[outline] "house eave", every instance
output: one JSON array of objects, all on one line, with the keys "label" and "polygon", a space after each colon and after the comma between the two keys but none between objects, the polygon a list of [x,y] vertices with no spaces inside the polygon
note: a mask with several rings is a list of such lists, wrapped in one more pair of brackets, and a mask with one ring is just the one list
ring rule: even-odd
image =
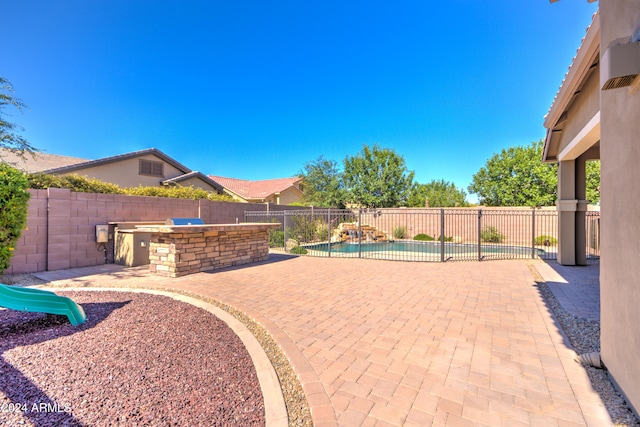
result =
[{"label": "house eave", "polygon": [[554,135],[562,131],[563,125],[567,118],[567,110],[580,92],[581,87],[599,62],[600,42],[599,10],[593,16],[592,22],[587,31],[568,71],[544,120],[544,127],[548,130],[544,143],[542,161],[547,162],[558,162],[557,147],[553,148]]}]

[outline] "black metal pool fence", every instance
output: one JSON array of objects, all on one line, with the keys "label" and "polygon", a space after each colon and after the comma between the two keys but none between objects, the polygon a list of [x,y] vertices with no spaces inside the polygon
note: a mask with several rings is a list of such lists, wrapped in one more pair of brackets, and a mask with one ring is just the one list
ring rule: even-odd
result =
[{"label": "black metal pool fence", "polygon": [[[499,259],[530,258],[556,259],[558,248],[558,214],[555,208],[548,209],[514,208],[509,209],[431,208],[336,209],[315,208],[311,209],[280,211],[245,211],[245,222],[261,222],[280,223],[281,227],[272,230],[269,239],[270,247],[279,248],[291,253],[330,257],[352,257],[410,261],[432,261],[436,262]],[[599,226],[600,212],[587,210],[585,219],[586,237],[585,251],[588,259],[599,259]]]}]

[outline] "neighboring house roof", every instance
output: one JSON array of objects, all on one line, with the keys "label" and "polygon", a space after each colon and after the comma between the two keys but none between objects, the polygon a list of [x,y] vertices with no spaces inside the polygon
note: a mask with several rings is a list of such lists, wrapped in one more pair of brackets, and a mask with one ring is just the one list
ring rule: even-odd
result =
[{"label": "neighboring house roof", "polygon": [[206,175],[197,171],[193,171],[182,175],[167,179],[162,181],[163,184],[167,184],[178,183],[188,180],[192,178],[197,178],[207,183],[218,190],[220,193],[224,190],[222,185],[221,185]]},{"label": "neighboring house roof", "polygon": [[77,163],[68,165],[45,170],[43,172],[55,174],[58,173],[67,173],[88,168],[117,162],[122,160],[139,157],[146,155],[152,154],[174,167],[183,173],[189,173],[193,171],[162,152],[155,148],[150,148],[119,155],[107,157],[95,160],[89,160],[81,163]]},{"label": "neighboring house roof", "polygon": [[177,169],[181,174],[161,181],[162,184],[179,183],[194,178],[202,181],[214,188],[219,192],[223,192],[223,187],[203,173],[197,171],[193,171],[156,148],[151,148],[93,160],[37,152],[33,155],[25,154],[23,158],[8,150],[0,150],[0,160],[12,164],[24,171],[30,173],[40,172],[50,174],[61,174],[77,172],[90,168],[112,164],[125,160],[144,156],[148,155],[152,155]]},{"label": "neighboring house roof", "polygon": [[295,188],[302,196],[302,193],[296,185],[303,179],[299,177],[253,181],[210,175],[209,177],[221,185],[227,190],[246,200],[263,200],[277,193],[280,193],[290,188]]},{"label": "neighboring house roof", "polygon": [[5,149],[0,149],[0,160],[10,164],[26,172],[30,173],[41,172],[46,170],[70,166],[90,161],[87,159],[37,152],[32,155],[27,153],[22,157],[15,153]]}]

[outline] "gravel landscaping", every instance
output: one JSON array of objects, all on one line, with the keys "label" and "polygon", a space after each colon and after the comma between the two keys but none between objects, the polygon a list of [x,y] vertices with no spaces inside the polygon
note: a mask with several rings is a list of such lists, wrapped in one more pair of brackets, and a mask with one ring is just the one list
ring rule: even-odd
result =
[{"label": "gravel landscaping", "polygon": [[226,324],[206,311],[167,297],[119,292],[73,292],[59,291],[82,305],[89,318],[85,324],[73,328],[63,316],[0,310],[0,425],[74,426],[149,425],[263,426],[265,422],[263,398],[252,361],[242,342]]},{"label": "gravel landscaping", "polygon": [[[1,372],[9,372],[0,379],[0,405],[12,403],[45,404],[58,411],[21,413],[0,412],[0,425],[185,425],[221,425],[264,425],[264,406],[255,372],[244,347],[226,352],[221,343],[238,337],[219,334],[220,326],[207,325],[216,317],[203,311],[204,320],[195,321],[194,307],[163,297],[115,292],[61,292],[81,302],[90,316],[87,324],[75,329],[63,317],[0,310]],[[310,411],[298,380],[286,358],[268,333],[252,319],[231,307],[206,299],[232,314],[248,327],[260,342],[277,372],[283,389],[290,425],[312,426]],[[538,289],[559,325],[578,354],[599,352],[600,323],[573,316],[564,310],[534,267],[530,265]],[[640,427],[640,423],[610,381],[605,370],[587,366],[586,371],[616,426]],[[32,285],[44,283],[32,275],[0,276],[0,282],[21,285]],[[216,355],[225,360],[219,360],[224,367],[215,366],[205,355]],[[219,379],[231,383],[230,393]],[[170,304],[180,305],[182,309],[167,309]],[[245,360],[248,366],[236,367]],[[104,294],[105,299],[95,299]]]},{"label": "gravel landscaping", "polygon": [[[600,351],[600,322],[587,320],[568,313],[560,304],[538,272],[529,266],[536,280],[536,284],[540,293],[543,297],[577,354],[582,354]],[[618,426],[640,427],[640,423],[628,406],[620,394],[614,387],[609,379],[605,369],[600,369],[590,366],[584,366],[594,388],[601,398],[614,424]]]}]

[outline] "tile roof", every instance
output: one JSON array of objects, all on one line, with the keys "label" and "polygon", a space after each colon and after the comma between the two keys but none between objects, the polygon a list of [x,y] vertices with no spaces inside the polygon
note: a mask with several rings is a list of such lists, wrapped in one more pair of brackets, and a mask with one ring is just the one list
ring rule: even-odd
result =
[{"label": "tile roof", "polygon": [[273,179],[254,181],[246,180],[217,176],[209,175],[209,177],[230,191],[240,196],[245,199],[264,199],[276,193],[281,192],[293,186],[302,179],[298,177]]},{"label": "tile roof", "polygon": [[[572,58],[570,66],[565,74],[560,86],[557,91],[555,95],[551,105],[548,111],[544,116],[545,122],[549,116],[559,100],[563,87],[570,76],[570,75],[576,66],[576,62],[581,52],[582,51],[586,50],[585,43],[586,39],[590,32],[595,30],[599,32],[599,10],[592,15],[592,21],[586,29],[585,34],[580,43],[580,46],[577,48],[575,56]],[[599,37],[598,39],[598,45],[599,43]]]}]

